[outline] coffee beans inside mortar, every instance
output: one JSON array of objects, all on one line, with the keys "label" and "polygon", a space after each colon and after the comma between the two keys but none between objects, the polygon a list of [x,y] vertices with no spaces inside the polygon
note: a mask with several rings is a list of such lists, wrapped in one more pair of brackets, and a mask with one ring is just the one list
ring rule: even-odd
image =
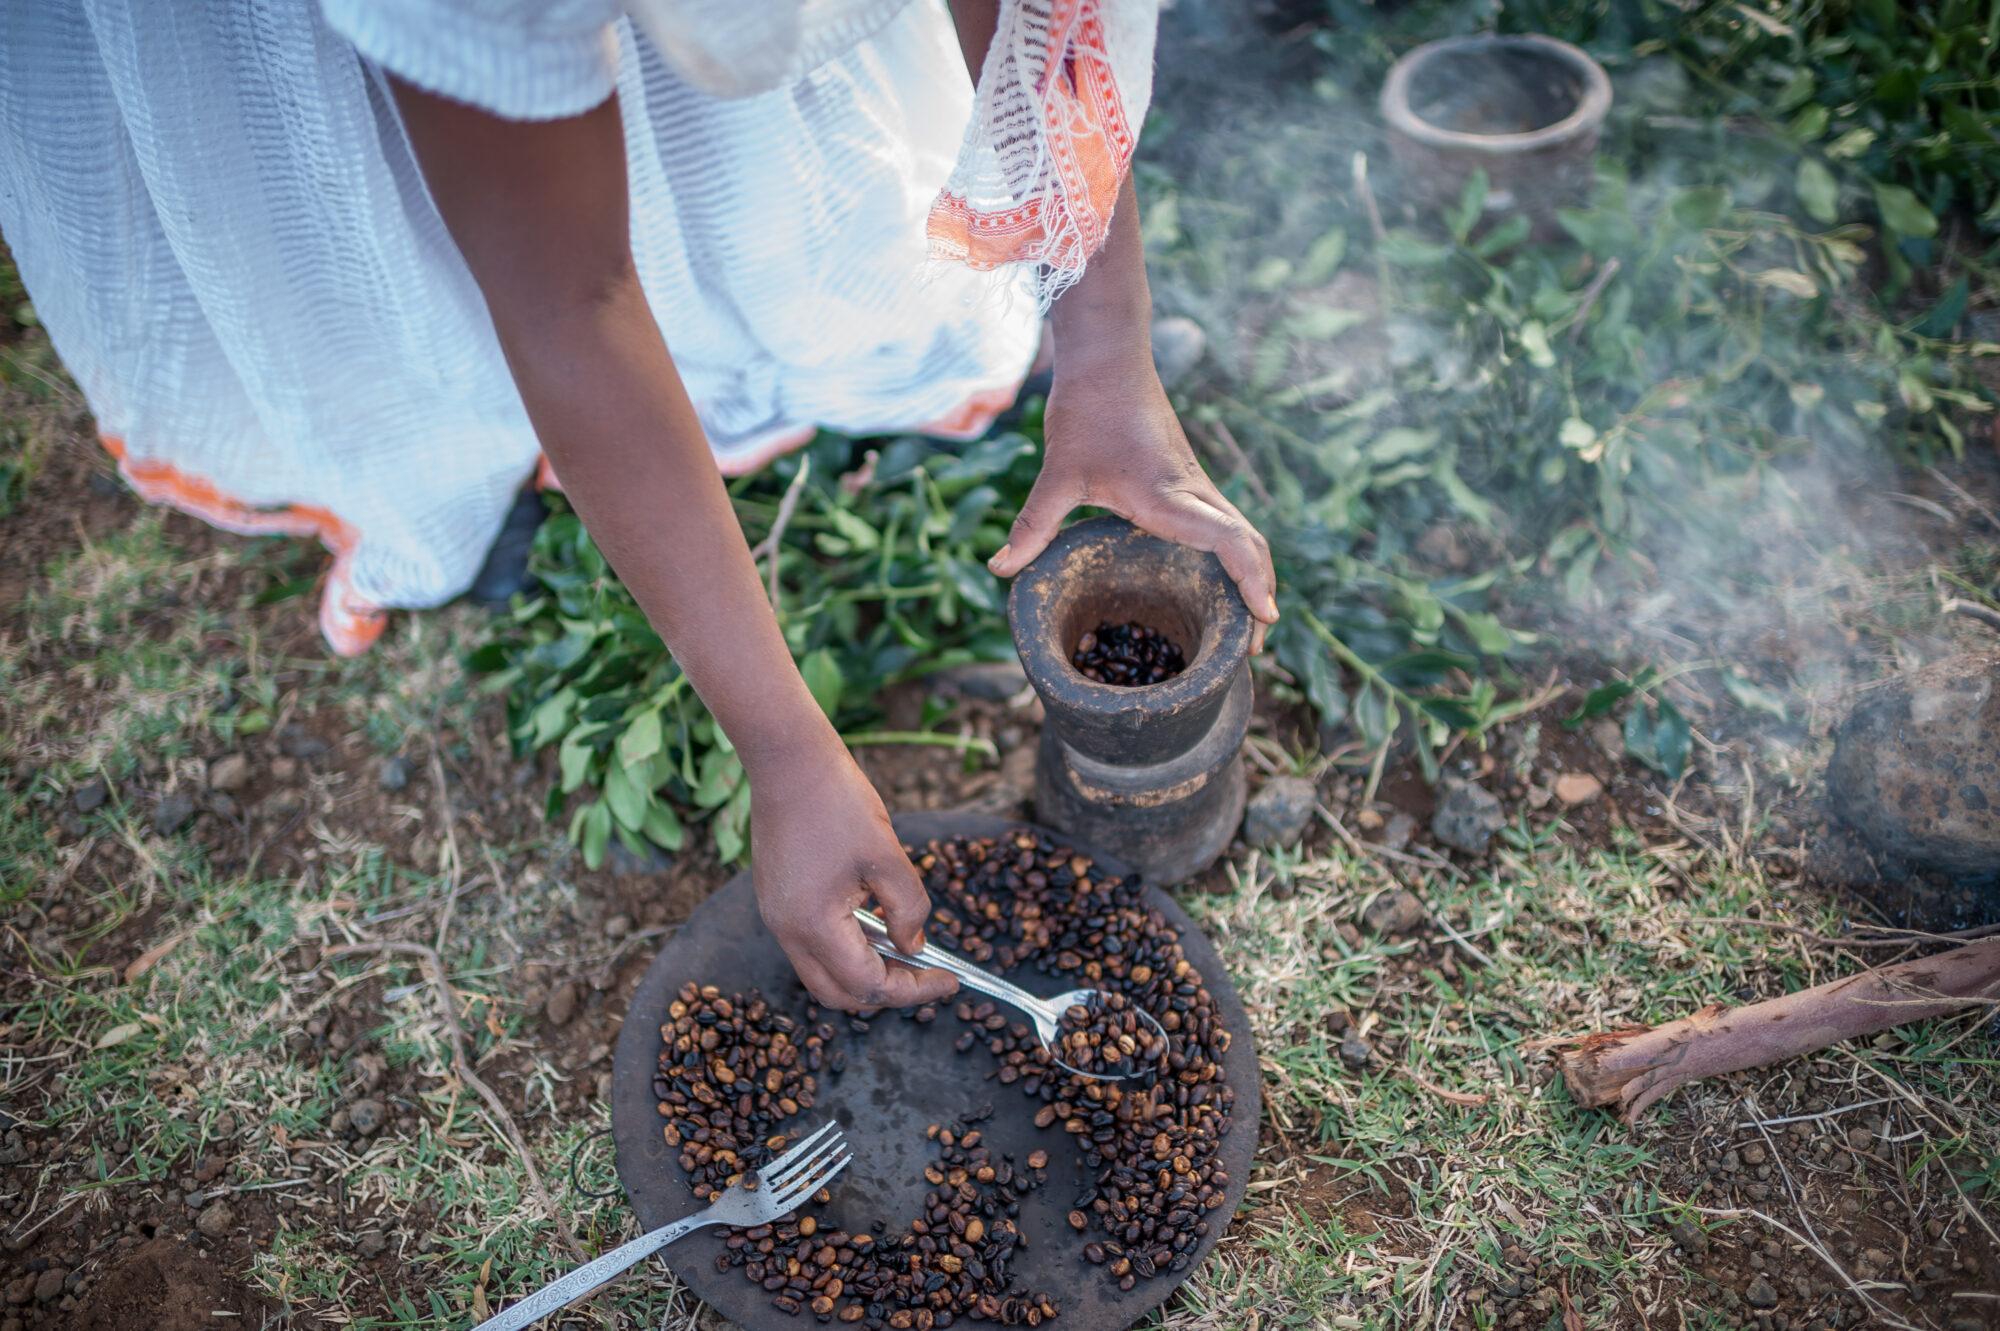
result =
[{"label": "coffee beans inside mortar", "polygon": [[1137,623],[1115,624],[1106,622],[1079,638],[1071,662],[1082,675],[1096,682],[1125,686],[1141,686],[1159,683],[1184,671],[1186,663],[1181,648],[1158,631]]}]

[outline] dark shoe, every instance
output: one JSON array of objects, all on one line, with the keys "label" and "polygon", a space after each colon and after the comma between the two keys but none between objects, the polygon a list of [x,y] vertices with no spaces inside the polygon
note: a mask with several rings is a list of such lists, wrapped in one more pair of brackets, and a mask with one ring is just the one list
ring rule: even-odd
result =
[{"label": "dark shoe", "polygon": [[549,509],[537,490],[525,489],[516,498],[466,595],[467,600],[483,608],[505,609],[515,595],[529,591],[534,583],[527,566],[534,537]]}]

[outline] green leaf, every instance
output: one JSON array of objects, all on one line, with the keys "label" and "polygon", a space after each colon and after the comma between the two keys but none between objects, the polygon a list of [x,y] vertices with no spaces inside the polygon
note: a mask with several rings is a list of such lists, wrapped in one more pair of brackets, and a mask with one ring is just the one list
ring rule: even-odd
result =
[{"label": "green leaf", "polygon": [[1868,128],[1856,128],[1844,132],[1824,149],[1828,156],[1837,160],[1851,160],[1858,157],[1872,145],[1876,137],[1875,131]]},{"label": "green leaf", "polygon": [[1475,168],[1466,181],[1455,205],[1445,210],[1445,219],[1448,229],[1455,240],[1464,243],[1479,220],[1484,208],[1489,189],[1489,179],[1483,168]]},{"label": "green leaf", "polygon": [[645,763],[661,750],[663,739],[661,714],[657,708],[648,708],[630,723],[618,741],[618,750],[621,764],[631,769]]},{"label": "green leaf", "polygon": [[1730,697],[1747,710],[1762,712],[1782,720],[1787,716],[1788,710],[1786,703],[1780,694],[1757,683],[1734,670],[1726,670],[1723,674],[1724,687]]},{"label": "green leaf", "polygon": [[717,816],[714,830],[718,854],[724,863],[734,863],[741,858],[748,847],[748,827],[751,805],[751,791],[746,782],[733,795]]},{"label": "green leaf", "polygon": [[1825,132],[1829,123],[1829,114],[1826,107],[1815,104],[1806,107],[1798,113],[1788,128],[1789,133],[1796,142],[1809,144],[1819,139]]},{"label": "green leaf", "polygon": [[1556,358],[1548,340],[1546,328],[1540,321],[1530,320],[1521,325],[1518,334],[1519,340],[1531,364],[1537,368],[1546,369],[1554,366]]},{"label": "green leaf", "polygon": [[828,516],[838,534],[859,551],[871,553],[880,547],[880,536],[876,528],[846,508],[833,507],[828,509]]},{"label": "green leaf", "polygon": [[1249,290],[1261,293],[1273,292],[1284,286],[1292,274],[1292,265],[1289,260],[1279,257],[1272,257],[1259,262],[1250,272],[1244,281]]},{"label": "green leaf", "polygon": [[1344,258],[1347,246],[1347,235],[1344,228],[1336,226],[1314,241],[1301,260],[1297,274],[1300,285],[1317,285],[1328,281],[1339,268]]},{"label": "green leaf", "polygon": [[1916,324],[1913,331],[1922,336],[1939,339],[1948,338],[1965,313],[1969,303],[1970,288],[1968,278],[1962,274],[1945,292],[1923,319]]},{"label": "green leaf", "polygon": [[699,780],[692,794],[692,801],[700,808],[714,808],[723,804],[736,790],[743,777],[741,762],[732,750],[711,749],[703,756]]},{"label": "green leaf", "polygon": [[1920,238],[1934,237],[1938,230],[1938,220],[1913,192],[1903,186],[1873,182],[1874,195],[1884,226],[1899,235]]},{"label": "green leaf", "polygon": [[581,825],[580,836],[573,825],[572,834],[580,845],[586,866],[592,871],[602,867],[611,831],[612,821],[610,811],[602,801],[595,801],[579,810],[578,821]]},{"label": "green leaf", "polygon": [[1675,220],[1693,229],[1705,229],[1718,223],[1730,203],[1730,191],[1724,186],[1707,186],[1677,190],[1670,205],[1670,211]]},{"label": "green leaf", "polygon": [[636,832],[643,827],[650,794],[635,785],[626,768],[614,765],[607,770],[603,792],[604,801],[619,824]]},{"label": "green leaf", "polygon": [[1758,284],[1787,292],[1802,299],[1810,299],[1818,295],[1818,287],[1808,275],[1793,269],[1783,268],[1771,268],[1752,274],[1753,280]]},{"label": "green leaf", "polygon": [[1813,219],[1825,225],[1830,225],[1837,220],[1838,183],[1831,170],[1816,158],[1807,157],[1801,160],[1797,175],[1796,188],[1802,205]]},{"label": "green leaf", "polygon": [[580,727],[565,735],[558,751],[561,793],[568,794],[579,788],[588,779],[590,764],[597,750],[588,742],[594,732],[594,728]]},{"label": "green leaf", "polygon": [[1385,431],[1369,444],[1365,451],[1369,460],[1380,467],[1429,453],[1439,443],[1440,433],[1436,430],[1396,427]]},{"label": "green leaf", "polygon": [[1363,312],[1332,307],[1313,307],[1294,313],[1285,320],[1282,327],[1286,334],[1305,340],[1316,341],[1330,340],[1367,321],[1369,316]]},{"label": "green leaf", "polygon": [[565,687],[542,702],[533,712],[531,722],[531,742],[537,749],[555,741],[568,727],[578,700],[575,688]]},{"label": "green leaf", "polygon": [[801,675],[815,700],[830,719],[837,715],[842,699],[844,683],[842,672],[831,651],[825,648],[819,648],[808,654],[800,664]]},{"label": "green leaf", "polygon": [[685,829],[676,812],[670,804],[663,800],[655,799],[648,806],[642,831],[647,839],[669,851],[679,851],[685,842]]}]

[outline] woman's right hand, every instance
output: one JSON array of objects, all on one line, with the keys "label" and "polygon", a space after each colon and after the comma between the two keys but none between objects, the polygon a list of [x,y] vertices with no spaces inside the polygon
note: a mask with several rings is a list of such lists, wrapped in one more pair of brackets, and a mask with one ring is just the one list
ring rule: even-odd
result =
[{"label": "woman's right hand", "polygon": [[930,908],[928,895],[904,852],[877,793],[838,741],[752,771],[751,833],[754,881],[761,915],[813,997],[821,1004],[849,1011],[912,1006],[948,998],[958,983],[949,973],[890,964],[869,946],[851,912],[872,898],[894,942],[907,953],[919,950]]}]

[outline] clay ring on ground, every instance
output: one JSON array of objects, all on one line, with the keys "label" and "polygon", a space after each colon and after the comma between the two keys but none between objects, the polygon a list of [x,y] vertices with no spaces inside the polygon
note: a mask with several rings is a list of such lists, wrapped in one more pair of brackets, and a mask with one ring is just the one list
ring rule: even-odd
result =
[{"label": "clay ring on ground", "polygon": [[[981,1130],[996,1152],[1021,1160],[1037,1148],[1050,1152],[1047,1184],[1023,1198],[1017,1222],[1028,1242],[1012,1266],[1025,1287],[1049,1291],[1062,1305],[1056,1331],[1122,1331],[1159,1304],[1208,1257],[1244,1199],[1262,1111],[1258,1061],[1245,1011],[1211,942],[1169,896],[1149,886],[1146,897],[1180,933],[1185,953],[1205,979],[1231,1040],[1225,1079],[1236,1095],[1232,1127],[1216,1159],[1229,1175],[1225,1198],[1186,1272],[1159,1275],[1122,1294],[1104,1268],[1088,1265],[1081,1253],[1089,1237],[1072,1231],[1066,1218],[1073,1199],[1090,1184],[1080,1157],[1063,1133],[1034,1128],[1035,1100],[986,1076],[995,1063],[978,1051],[960,1056],[952,1047],[963,1027],[946,1012],[925,1025],[885,1012],[864,1035],[843,1031],[844,1073],[821,1076],[819,1098],[806,1118],[839,1120],[855,1155],[820,1215],[824,1222],[863,1232],[879,1219],[898,1229],[917,1216],[928,1185],[921,1174],[934,1149],[924,1136],[927,1125],[992,1108]],[[728,990],[760,989],[771,1002],[800,1015],[810,1000],[758,916],[750,875],[745,872],[714,893],[664,946],[634,992],[616,1047],[611,1101],[618,1174],[643,1232],[700,1209],[674,1151],[665,1144],[652,1085],[668,1005],[683,982],[714,983]],[[712,1228],[682,1241],[663,1256],[685,1285],[744,1331],[792,1331],[815,1322],[783,1313],[739,1270],[715,1271],[726,1233]],[[996,836],[1029,824],[978,815],[926,813],[897,817],[895,829],[908,845],[956,836]],[[1011,978],[1038,993],[1055,993],[1064,982],[1022,967]],[[1119,861],[1078,844],[1108,871],[1125,872]]]}]

